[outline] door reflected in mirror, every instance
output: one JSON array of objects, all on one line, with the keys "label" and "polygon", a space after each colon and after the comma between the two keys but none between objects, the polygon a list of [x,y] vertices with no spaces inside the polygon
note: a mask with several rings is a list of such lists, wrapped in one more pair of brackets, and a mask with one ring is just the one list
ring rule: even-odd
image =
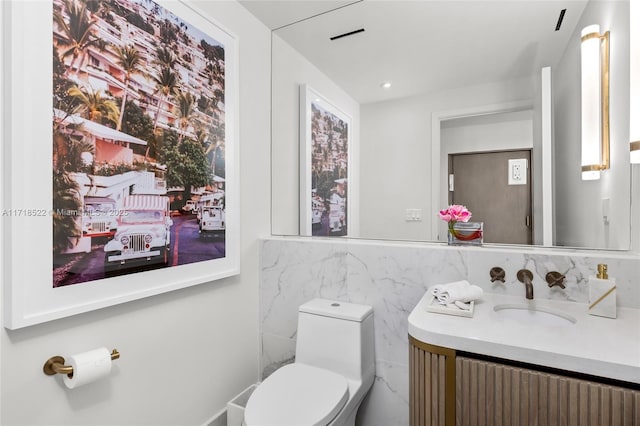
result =
[{"label": "door reflected in mirror", "polygon": [[473,153],[461,153],[449,155],[449,194],[450,204],[462,204],[472,212],[471,220],[484,223],[484,243],[532,244],[531,180],[529,174],[529,168],[531,153],[530,149],[518,151],[504,151]]}]

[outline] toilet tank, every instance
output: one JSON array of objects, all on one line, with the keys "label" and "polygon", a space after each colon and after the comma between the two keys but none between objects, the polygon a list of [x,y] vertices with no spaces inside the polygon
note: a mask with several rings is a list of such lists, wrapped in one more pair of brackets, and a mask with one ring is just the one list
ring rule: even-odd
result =
[{"label": "toilet tank", "polygon": [[314,299],[300,306],[298,317],[298,325],[296,349],[296,361],[326,369],[336,372],[350,379],[365,381],[372,378],[375,373],[373,316],[373,308],[369,306],[322,299]]}]

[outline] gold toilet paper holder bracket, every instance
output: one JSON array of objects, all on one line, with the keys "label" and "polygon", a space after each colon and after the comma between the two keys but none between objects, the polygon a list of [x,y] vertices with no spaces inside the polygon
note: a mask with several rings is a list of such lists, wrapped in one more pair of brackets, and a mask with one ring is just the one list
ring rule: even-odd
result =
[{"label": "gold toilet paper holder bracket", "polygon": [[[73,374],[73,367],[64,365],[65,359],[61,356],[53,356],[46,361],[43,367],[43,373],[50,376],[57,374],[66,374],[71,378]],[[111,360],[115,360],[120,358],[120,354],[117,349],[113,349],[111,353]]]}]

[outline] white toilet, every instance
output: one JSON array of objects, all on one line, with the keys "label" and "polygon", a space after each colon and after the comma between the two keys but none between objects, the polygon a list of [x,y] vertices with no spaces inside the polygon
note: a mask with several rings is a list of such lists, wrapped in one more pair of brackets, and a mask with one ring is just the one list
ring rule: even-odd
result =
[{"label": "white toilet", "polygon": [[373,383],[375,374],[373,316],[373,308],[368,306],[315,298],[299,307],[295,363],[283,366],[262,382],[251,395],[245,409],[244,422],[245,426],[354,426],[358,407]]}]

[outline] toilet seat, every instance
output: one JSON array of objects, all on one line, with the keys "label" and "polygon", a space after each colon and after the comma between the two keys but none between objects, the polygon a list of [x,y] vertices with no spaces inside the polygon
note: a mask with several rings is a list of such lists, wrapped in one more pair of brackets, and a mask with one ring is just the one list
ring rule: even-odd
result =
[{"label": "toilet seat", "polygon": [[279,369],[261,383],[252,394],[247,404],[244,415],[246,426],[322,426],[327,425],[341,410],[349,398],[348,383],[345,377],[331,371],[299,363],[293,363]]}]

